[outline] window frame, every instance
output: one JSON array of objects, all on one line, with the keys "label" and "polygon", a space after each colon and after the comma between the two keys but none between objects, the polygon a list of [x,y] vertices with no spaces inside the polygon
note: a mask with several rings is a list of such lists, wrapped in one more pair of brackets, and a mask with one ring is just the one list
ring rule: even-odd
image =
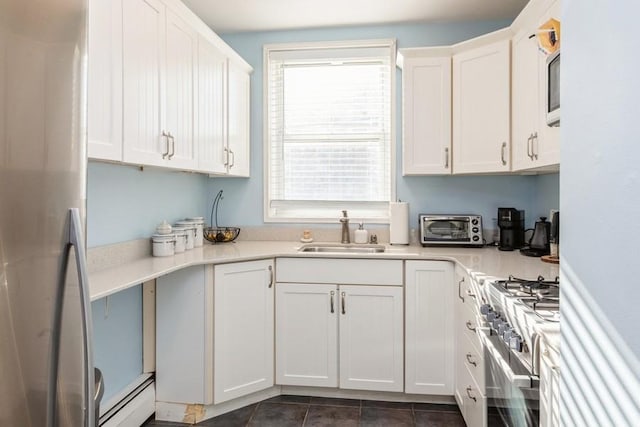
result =
[{"label": "window frame", "polygon": [[[396,39],[373,39],[371,40],[361,40],[264,44],[263,49],[263,190],[263,218],[265,223],[334,223],[341,215],[341,210],[345,209],[349,212],[349,216],[355,220],[376,224],[389,224],[388,207],[389,202],[396,199],[396,148],[397,144],[396,133]],[[390,200],[385,202],[375,202],[303,201],[296,203],[296,208],[290,210],[311,210],[321,214],[317,216],[310,217],[293,215],[289,216],[272,214],[270,187],[270,169],[271,149],[269,125],[270,110],[269,105],[269,84],[270,52],[277,51],[311,50],[315,49],[324,50],[334,48],[390,48],[390,106],[389,110],[390,118],[389,146]]]}]

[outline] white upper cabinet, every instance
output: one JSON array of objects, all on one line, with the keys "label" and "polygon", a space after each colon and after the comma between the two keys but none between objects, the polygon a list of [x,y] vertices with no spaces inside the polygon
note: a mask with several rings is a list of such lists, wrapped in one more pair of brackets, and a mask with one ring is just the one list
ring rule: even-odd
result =
[{"label": "white upper cabinet", "polygon": [[88,64],[88,154],[89,158],[117,161],[122,160],[122,34],[122,0],[92,0],[89,9]]},{"label": "white upper cabinet", "polygon": [[402,70],[402,98],[403,136],[402,143],[403,175],[451,174],[451,138],[451,48],[434,47],[436,48],[422,48],[400,49],[398,55],[398,65]]},{"label": "white upper cabinet", "polygon": [[484,173],[509,172],[510,166],[510,29],[495,32],[454,46],[453,67],[453,173]]},{"label": "white upper cabinet", "polygon": [[538,42],[535,36],[539,26],[551,18],[560,19],[560,2],[555,0],[541,0],[529,3],[514,23],[514,27],[517,31],[513,41],[512,76],[513,81],[512,106],[513,140],[513,170],[537,169],[542,170],[557,170],[560,160],[560,134],[559,127],[549,127],[546,123],[546,90],[547,84],[546,55],[538,49]]},{"label": "white upper cabinet", "polygon": [[249,177],[250,173],[250,70],[245,66],[235,61],[230,60],[228,66],[228,99],[227,103],[228,109],[228,171],[229,175],[243,177]]},{"label": "white upper cabinet", "polygon": [[198,169],[212,173],[225,174],[227,169],[226,140],[226,87],[227,57],[212,43],[200,35],[198,43],[198,82],[197,103],[198,107],[197,124],[197,137],[199,152],[199,158]]},{"label": "white upper cabinet", "polygon": [[131,163],[160,166],[165,165],[170,152],[171,142],[167,133],[163,134],[163,126],[165,122],[163,106],[165,93],[166,27],[166,6],[158,0],[128,0],[123,3],[123,36],[124,40],[123,53],[124,111],[124,143],[123,161]]},{"label": "white upper cabinet", "polygon": [[198,36],[195,30],[173,12],[168,10],[166,28],[166,95],[165,99],[166,125],[162,127],[171,134],[171,151],[168,158],[171,163],[171,167],[183,169],[196,169],[198,164],[194,127],[195,105],[194,99],[196,86],[196,75]]},{"label": "white upper cabinet", "polygon": [[178,0],[133,0],[108,2],[104,0],[90,0],[89,74],[89,158],[233,176],[249,176],[249,112],[250,104],[249,81],[252,68]]}]

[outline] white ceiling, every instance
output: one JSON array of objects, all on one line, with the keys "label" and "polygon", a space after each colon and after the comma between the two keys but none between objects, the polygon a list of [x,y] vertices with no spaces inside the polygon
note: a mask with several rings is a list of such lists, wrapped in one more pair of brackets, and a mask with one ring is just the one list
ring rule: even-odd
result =
[{"label": "white ceiling", "polygon": [[183,0],[184,3],[198,15],[217,33],[225,33],[342,26],[402,23],[451,22],[513,19],[522,9],[529,0]]}]

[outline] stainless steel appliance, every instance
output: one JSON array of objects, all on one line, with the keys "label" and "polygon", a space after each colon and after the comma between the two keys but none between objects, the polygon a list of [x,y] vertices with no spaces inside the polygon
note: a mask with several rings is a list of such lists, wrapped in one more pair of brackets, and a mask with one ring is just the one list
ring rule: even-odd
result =
[{"label": "stainless steel appliance", "polygon": [[90,302],[85,265],[84,220],[86,200],[86,124],[86,0],[44,0],[36,2],[20,0],[0,1],[0,373],[0,425],[25,427],[58,426],[95,426],[97,404],[102,388],[95,383],[101,380],[100,373],[94,371],[92,352]]},{"label": "stainless steel appliance", "polygon": [[456,246],[480,247],[484,245],[482,225],[482,217],[478,215],[433,214],[419,214],[419,221],[420,241],[423,246],[445,246],[449,245]]},{"label": "stainless steel appliance", "polygon": [[560,49],[548,56],[546,64],[547,69],[546,82],[547,80],[546,113],[546,121],[549,126],[560,126]]},{"label": "stainless steel appliance", "polygon": [[482,330],[481,337],[485,350],[486,386],[488,405],[499,413],[503,423],[509,426],[539,426],[539,338],[535,328],[536,324],[548,322],[559,323],[559,279],[549,280],[539,277],[533,280],[526,280],[510,277],[509,279],[493,281],[488,288],[487,304],[482,305],[481,310],[489,327]]},{"label": "stainless steel appliance", "polygon": [[521,253],[527,256],[538,257],[550,254],[550,246],[551,224],[546,219],[546,217],[540,217],[540,220],[536,222],[532,236],[527,246],[521,249]]},{"label": "stainless steel appliance", "polygon": [[524,243],[524,218],[525,214],[523,210],[518,210],[514,208],[498,208],[498,216],[497,223],[500,233],[499,244],[498,249],[502,251],[512,251],[521,248]]}]

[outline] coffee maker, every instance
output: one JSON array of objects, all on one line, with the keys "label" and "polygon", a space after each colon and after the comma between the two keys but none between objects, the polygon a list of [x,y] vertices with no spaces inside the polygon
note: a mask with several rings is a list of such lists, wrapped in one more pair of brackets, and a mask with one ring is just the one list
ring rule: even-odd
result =
[{"label": "coffee maker", "polygon": [[521,248],[524,244],[524,210],[518,210],[514,208],[498,208],[498,216],[497,221],[500,232],[500,239],[498,249],[502,251],[512,251]]}]

